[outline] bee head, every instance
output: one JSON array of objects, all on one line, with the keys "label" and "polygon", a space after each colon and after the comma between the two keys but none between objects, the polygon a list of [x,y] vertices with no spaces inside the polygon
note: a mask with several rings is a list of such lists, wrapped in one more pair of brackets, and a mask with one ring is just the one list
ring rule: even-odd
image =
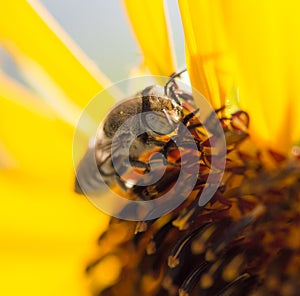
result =
[{"label": "bee head", "polygon": [[183,119],[183,113],[182,106],[176,102],[171,98],[165,96],[151,95],[145,95],[142,97],[143,103],[144,121],[145,125],[151,129],[150,134],[157,135],[163,135],[172,133],[177,127],[179,122]]}]

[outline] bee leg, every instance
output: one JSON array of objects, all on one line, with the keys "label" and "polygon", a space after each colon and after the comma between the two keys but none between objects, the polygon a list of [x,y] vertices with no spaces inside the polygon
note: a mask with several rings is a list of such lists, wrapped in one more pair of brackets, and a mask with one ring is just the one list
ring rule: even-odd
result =
[{"label": "bee leg", "polygon": [[130,161],[133,167],[139,169],[144,169],[144,173],[147,173],[158,168],[160,168],[163,166],[169,165],[175,167],[179,167],[179,165],[173,162],[166,160],[166,154],[165,156],[162,152],[163,157],[159,156],[159,154],[157,158],[155,154],[153,158],[151,158],[149,163],[145,162],[135,159],[130,159]]},{"label": "bee leg", "polygon": [[173,98],[177,103],[181,104],[180,99],[190,104],[191,106],[196,107],[196,105],[193,97],[192,94],[186,92],[181,90],[178,86],[175,80],[175,78],[182,76],[180,75],[188,70],[186,68],[179,72],[176,72],[170,75],[170,79],[167,82],[164,87],[164,94]]},{"label": "bee leg", "polygon": [[186,124],[199,112],[199,108],[196,109],[192,112],[186,115],[183,119],[183,121],[182,121],[184,125],[188,125]]},{"label": "bee leg", "polygon": [[148,147],[158,147],[156,148],[163,147],[167,142],[165,141],[156,139],[152,137],[148,136],[147,137],[144,141]]},{"label": "bee leg", "polygon": [[226,108],[226,106],[222,105],[224,106],[219,107],[221,108],[215,109],[215,111],[213,112],[218,113],[225,110]]},{"label": "bee leg", "polygon": [[156,148],[163,147],[166,143],[166,141],[160,140],[148,135],[149,134],[144,133],[138,136],[138,141],[139,141],[146,145],[146,147],[158,147]]},{"label": "bee leg", "polygon": [[187,71],[186,67],[184,70],[183,68],[183,70],[179,72],[175,72],[172,74],[171,74],[169,79],[166,83],[164,87],[165,96],[166,95],[168,95],[168,87],[170,83],[175,83],[174,79],[178,77],[180,77],[181,74]]},{"label": "bee leg", "polygon": [[171,74],[169,79],[166,83],[164,87],[164,94],[174,99],[177,103],[181,105],[181,103],[180,99],[191,104],[193,106],[195,106],[194,100],[191,94],[188,93],[181,90],[178,86],[175,80],[175,78],[182,76],[180,75],[188,70],[186,68],[182,70],[182,71]]},{"label": "bee leg", "polygon": [[189,93],[185,92],[180,89],[175,81],[173,81],[173,83],[168,89],[168,93],[167,95],[174,99],[178,104],[182,104],[181,103],[180,99],[188,103],[193,107],[195,108],[196,107],[193,96]]},{"label": "bee leg", "polygon": [[[181,105],[180,98],[179,100],[179,95],[180,91],[175,81],[173,81],[172,85],[168,88],[167,92],[166,96],[167,95],[175,100],[176,102],[177,103]],[[166,90],[165,91],[166,93]]]},{"label": "bee leg", "polygon": [[150,170],[150,167],[148,163],[141,161],[137,159],[130,158],[130,162],[133,167],[139,169],[144,169],[146,173],[147,172]]}]

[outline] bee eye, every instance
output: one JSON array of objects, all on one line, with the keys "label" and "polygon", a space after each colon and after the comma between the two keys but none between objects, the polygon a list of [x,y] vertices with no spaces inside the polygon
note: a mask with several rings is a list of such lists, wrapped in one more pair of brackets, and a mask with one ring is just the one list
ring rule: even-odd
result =
[{"label": "bee eye", "polygon": [[157,134],[162,135],[170,134],[175,128],[176,127],[174,123],[169,121],[165,114],[160,115],[158,112],[147,112],[145,115],[145,121],[147,125],[151,130]]}]

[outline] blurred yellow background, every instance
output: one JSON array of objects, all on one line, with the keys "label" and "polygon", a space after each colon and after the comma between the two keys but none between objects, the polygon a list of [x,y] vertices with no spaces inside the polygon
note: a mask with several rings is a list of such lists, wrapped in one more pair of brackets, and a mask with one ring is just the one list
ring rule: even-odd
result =
[{"label": "blurred yellow background", "polygon": [[[88,295],[84,275],[84,268],[95,250],[97,237],[106,226],[109,219],[84,198],[73,193],[74,173],[72,155],[72,141],[74,129],[82,108],[86,105],[93,96],[112,83],[127,78],[129,71],[139,63],[142,58],[126,18],[121,1],[85,1],[81,0],[55,1],[48,0],[32,1],[14,0],[2,5],[0,13],[0,193],[2,205],[0,209],[0,295]],[[183,43],[183,33],[179,19],[178,6],[170,1],[169,5],[177,50],[177,59],[184,64]],[[107,98],[99,112],[100,118],[112,104],[113,99]]]}]

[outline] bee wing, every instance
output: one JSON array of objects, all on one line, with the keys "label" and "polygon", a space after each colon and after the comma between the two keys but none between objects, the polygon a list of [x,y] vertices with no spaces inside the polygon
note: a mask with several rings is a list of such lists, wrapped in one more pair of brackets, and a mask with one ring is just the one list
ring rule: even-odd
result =
[{"label": "bee wing", "polygon": [[98,168],[96,164],[95,156],[95,152],[94,148],[89,148],[84,156],[81,160],[76,170],[76,177],[74,189],[75,192],[81,194],[92,194],[92,195],[103,192],[107,187],[100,175]]}]

